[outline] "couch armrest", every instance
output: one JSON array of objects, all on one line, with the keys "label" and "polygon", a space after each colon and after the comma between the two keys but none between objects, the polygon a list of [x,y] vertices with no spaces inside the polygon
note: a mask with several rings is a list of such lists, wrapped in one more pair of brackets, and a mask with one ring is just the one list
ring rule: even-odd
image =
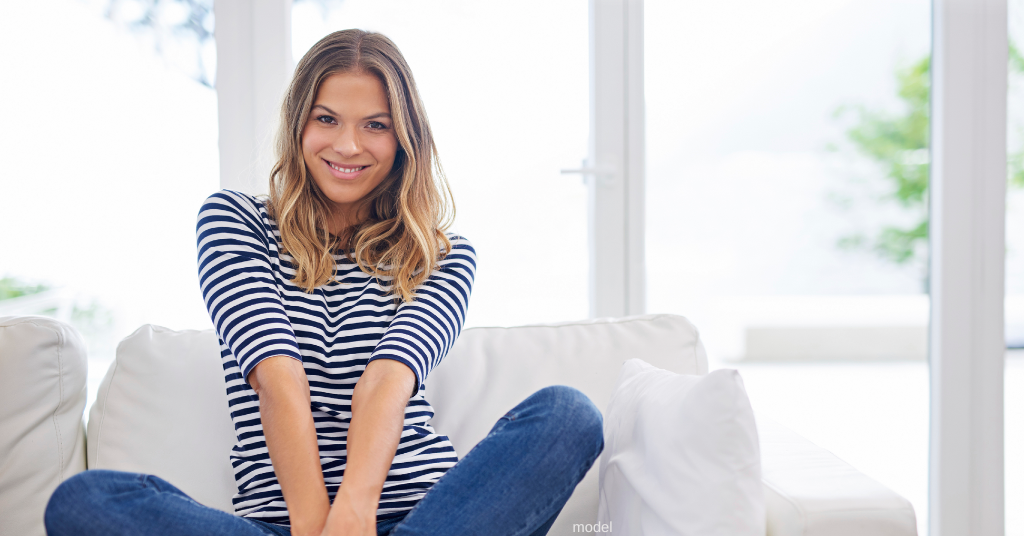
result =
[{"label": "couch armrest", "polygon": [[917,536],[915,512],[909,501],[854,468],[831,453],[759,413],[757,419],[762,462],[762,476],[766,503],[768,536],[849,536],[870,534],[874,536]]},{"label": "couch armrest", "polygon": [[60,482],[86,469],[85,440],[82,419],[86,398],[87,362],[85,344],[72,327],[53,319],[39,316],[0,317],[0,535],[46,536],[42,518],[50,496]]}]

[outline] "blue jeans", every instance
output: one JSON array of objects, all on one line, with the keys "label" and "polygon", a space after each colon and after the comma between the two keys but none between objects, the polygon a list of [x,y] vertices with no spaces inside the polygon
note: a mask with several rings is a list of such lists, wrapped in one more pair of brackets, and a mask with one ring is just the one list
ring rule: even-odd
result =
[{"label": "blue jeans", "polygon": [[[441,477],[404,517],[377,520],[377,536],[437,536],[448,535],[545,536],[574,489],[603,450],[602,416],[592,402],[578,390],[564,386],[550,386],[537,391],[499,419],[488,435]],[[229,536],[289,536],[290,528],[234,515],[201,505],[170,484],[154,476],[103,470],[88,470],[65,481],[53,493],[44,516],[48,536],[115,536],[119,535],[178,536],[212,535]]]}]

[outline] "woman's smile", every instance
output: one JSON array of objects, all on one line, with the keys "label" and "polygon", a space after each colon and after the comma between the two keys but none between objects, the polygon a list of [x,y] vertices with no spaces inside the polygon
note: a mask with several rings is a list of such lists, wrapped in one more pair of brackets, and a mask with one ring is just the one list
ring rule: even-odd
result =
[{"label": "woman's smile", "polygon": [[369,165],[361,165],[339,164],[331,161],[325,158],[321,158],[331,170],[331,174],[336,178],[344,180],[350,180],[358,178],[362,173],[364,171],[370,167]]}]

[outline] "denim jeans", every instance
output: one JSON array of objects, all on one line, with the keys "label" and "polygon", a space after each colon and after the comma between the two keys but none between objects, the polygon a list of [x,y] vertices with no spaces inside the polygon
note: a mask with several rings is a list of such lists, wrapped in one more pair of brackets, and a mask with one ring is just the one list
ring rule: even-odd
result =
[{"label": "denim jeans", "polygon": [[[564,386],[552,386],[538,390],[499,419],[488,435],[441,477],[405,516],[377,521],[377,536],[440,536],[446,535],[545,536],[574,489],[603,450],[602,416],[592,402],[578,390]],[[115,536],[119,535],[184,536],[210,535],[239,536],[289,535],[289,528],[233,515],[201,505],[170,484],[155,476],[104,470],[88,470],[69,479],[56,488],[44,514],[48,536]]]}]

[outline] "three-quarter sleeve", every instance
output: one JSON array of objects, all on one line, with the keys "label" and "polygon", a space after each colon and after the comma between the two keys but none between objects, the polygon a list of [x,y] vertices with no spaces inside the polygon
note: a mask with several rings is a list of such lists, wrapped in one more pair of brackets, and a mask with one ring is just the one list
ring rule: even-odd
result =
[{"label": "three-quarter sleeve", "polygon": [[283,355],[302,360],[294,332],[286,312],[277,286],[271,259],[271,242],[274,238],[252,199],[241,193],[224,190],[211,195],[204,203],[197,217],[197,246],[199,281],[205,303],[218,336],[231,350],[245,379],[256,364],[269,357]]},{"label": "three-quarter sleeve", "polygon": [[472,245],[466,238],[455,236],[451,239],[452,249],[425,281],[415,288],[416,300],[399,304],[395,316],[371,355],[369,362],[379,359],[392,359],[406,364],[416,375],[418,391],[431,370],[438,365],[454,343],[463,326],[476,271],[476,255]]}]

